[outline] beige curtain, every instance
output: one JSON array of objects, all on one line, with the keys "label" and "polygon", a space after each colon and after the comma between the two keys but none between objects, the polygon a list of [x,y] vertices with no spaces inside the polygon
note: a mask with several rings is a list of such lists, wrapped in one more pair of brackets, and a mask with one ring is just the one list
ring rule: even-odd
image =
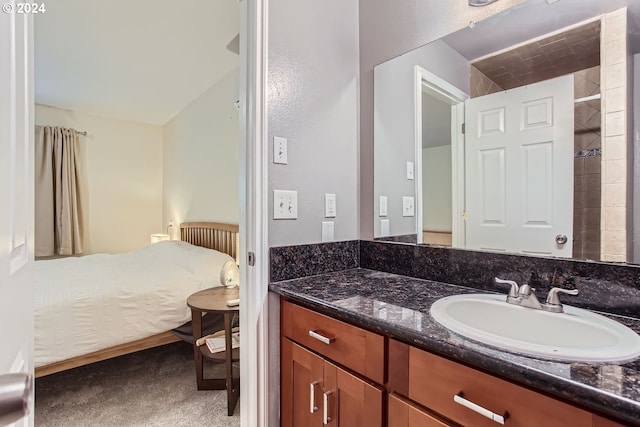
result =
[{"label": "beige curtain", "polygon": [[85,244],[86,212],[86,181],[83,162],[83,143],[79,140],[83,135],[72,129],[49,126],[36,126],[35,133],[35,257],[61,255],[72,255],[81,254],[87,249]]}]

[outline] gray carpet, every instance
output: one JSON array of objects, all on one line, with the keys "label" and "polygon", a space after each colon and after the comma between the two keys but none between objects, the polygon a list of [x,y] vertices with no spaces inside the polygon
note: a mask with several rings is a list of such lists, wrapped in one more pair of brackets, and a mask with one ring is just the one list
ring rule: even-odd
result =
[{"label": "gray carpet", "polygon": [[[239,426],[239,401],[232,417],[227,416],[226,391],[197,391],[192,348],[190,344],[180,342],[88,365],[37,379],[35,386],[35,427],[111,427],[182,426],[186,427],[207,426]],[[207,376],[223,377],[225,364],[211,364],[206,367]]]}]

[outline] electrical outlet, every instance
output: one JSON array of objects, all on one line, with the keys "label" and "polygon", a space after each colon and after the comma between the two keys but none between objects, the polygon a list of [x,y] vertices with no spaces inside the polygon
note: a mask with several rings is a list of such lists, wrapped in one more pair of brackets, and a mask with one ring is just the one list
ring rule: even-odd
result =
[{"label": "electrical outlet", "polygon": [[382,219],[381,221],[380,219],[380,224],[381,228],[380,237],[384,237],[389,236],[390,232],[390,223],[389,219]]},{"label": "electrical outlet", "polygon": [[287,140],[286,138],[278,137],[273,136],[273,164],[288,164],[288,159]]},{"label": "electrical outlet", "polygon": [[322,224],[322,233],[321,242],[329,242],[334,241],[334,222],[332,221],[323,221]]},{"label": "electrical outlet", "polygon": [[325,217],[328,218],[335,218],[336,216],[336,195],[334,194],[325,194]]},{"label": "electrical outlet", "polygon": [[411,217],[415,216],[415,214],[414,197],[409,197],[405,196],[404,198],[403,196],[403,212],[402,216],[405,217]]},{"label": "electrical outlet", "polygon": [[298,205],[297,200],[297,191],[274,190],[274,194],[273,209],[274,209],[273,216],[274,219],[297,219],[297,209]]},{"label": "electrical outlet", "polygon": [[410,161],[407,161],[406,166],[406,176],[408,180],[414,180],[414,163]]},{"label": "electrical outlet", "polygon": [[380,196],[379,201],[379,216],[382,217],[386,217],[387,215],[388,200],[387,196]]}]

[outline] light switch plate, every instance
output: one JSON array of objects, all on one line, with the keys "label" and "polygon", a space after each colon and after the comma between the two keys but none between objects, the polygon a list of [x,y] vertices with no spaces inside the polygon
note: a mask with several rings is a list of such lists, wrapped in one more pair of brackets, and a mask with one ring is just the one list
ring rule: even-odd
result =
[{"label": "light switch plate", "polygon": [[335,218],[336,216],[336,195],[327,193],[326,195],[325,193],[325,217],[328,218]]},{"label": "light switch plate", "polygon": [[415,210],[414,197],[403,196],[403,217],[411,217],[415,216]]},{"label": "light switch plate", "polygon": [[274,194],[273,209],[274,209],[273,216],[274,219],[297,219],[297,191],[274,190]]},{"label": "light switch plate", "polygon": [[414,163],[410,161],[407,161],[406,165],[406,169],[407,179],[410,180],[414,180]]},{"label": "light switch plate", "polygon": [[332,221],[323,221],[322,224],[322,235],[321,242],[329,242],[334,241],[334,222]]},{"label": "light switch plate", "polygon": [[273,164],[288,164],[288,155],[287,138],[277,137],[273,136]]},{"label": "light switch plate", "polygon": [[379,201],[379,216],[382,217],[386,217],[387,215],[388,200],[387,196],[380,196]]},{"label": "light switch plate", "polygon": [[380,219],[381,232],[380,237],[384,237],[389,236],[390,233],[389,229],[390,227],[389,223],[390,225],[389,219],[382,219],[381,221]]}]

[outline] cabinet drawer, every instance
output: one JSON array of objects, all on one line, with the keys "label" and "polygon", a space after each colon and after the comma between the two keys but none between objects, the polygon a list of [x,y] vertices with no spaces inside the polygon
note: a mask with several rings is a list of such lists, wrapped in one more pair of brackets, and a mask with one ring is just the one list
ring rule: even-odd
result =
[{"label": "cabinet drawer", "polygon": [[454,424],[452,424],[445,420],[439,418],[393,394],[388,396],[388,420],[387,427],[458,427]]},{"label": "cabinet drawer", "polygon": [[[406,394],[410,399],[462,425],[481,427],[487,426],[496,427],[499,423],[478,413],[483,408],[492,413],[505,417],[505,426],[591,427],[594,419],[593,414],[549,397],[457,363],[401,343],[390,340],[390,364],[394,363],[393,354],[408,357],[408,369],[406,373],[390,371],[389,383],[400,394]],[[464,400],[458,398],[459,402],[453,401],[456,395],[461,396]],[[468,407],[476,405],[475,410]]]},{"label": "cabinet drawer", "polygon": [[281,309],[282,317],[282,334],[287,337],[348,368],[363,375],[380,384],[384,384],[384,337],[376,334],[306,309],[286,301],[282,301]]}]

